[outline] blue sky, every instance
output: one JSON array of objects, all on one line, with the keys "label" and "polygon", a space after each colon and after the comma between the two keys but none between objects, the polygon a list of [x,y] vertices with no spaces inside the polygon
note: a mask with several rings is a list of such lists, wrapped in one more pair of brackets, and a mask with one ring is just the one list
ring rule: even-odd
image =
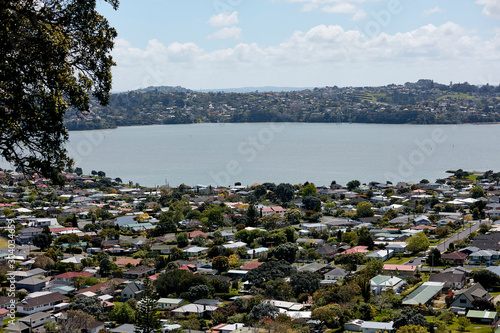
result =
[{"label": "blue sky", "polygon": [[255,86],[320,87],[325,86],[373,86],[407,82],[425,78],[443,83],[467,81],[476,84],[500,84],[500,1],[496,0],[206,0],[121,0],[118,11],[114,11],[102,0],[98,6],[99,10],[118,31],[113,57],[117,64],[113,71],[114,78],[113,91],[125,91],[143,87],[164,85],[181,86],[192,89],[209,89]]}]

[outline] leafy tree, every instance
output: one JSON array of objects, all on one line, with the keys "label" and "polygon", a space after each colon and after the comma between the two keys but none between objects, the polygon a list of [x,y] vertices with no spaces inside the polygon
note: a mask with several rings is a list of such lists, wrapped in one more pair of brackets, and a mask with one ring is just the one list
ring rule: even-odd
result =
[{"label": "leafy tree", "polygon": [[268,281],[287,277],[294,273],[296,269],[288,262],[284,261],[268,261],[261,265],[257,268],[250,271],[246,274],[245,279],[254,285],[259,287],[263,283]]},{"label": "leafy tree", "polygon": [[499,285],[500,285],[500,276],[490,271],[485,269],[480,269],[482,270],[477,270],[472,273],[472,276],[475,282],[480,283],[483,287],[487,289],[491,289]]},{"label": "leafy tree", "polygon": [[126,303],[117,303],[112,310],[109,315],[110,320],[116,321],[117,322],[121,324],[126,323],[134,323],[135,319],[135,311]]},{"label": "leafy tree", "polygon": [[348,244],[352,244],[350,243],[356,244],[358,240],[358,234],[354,231],[347,231],[342,234],[342,242]]},{"label": "leafy tree", "polygon": [[318,212],[322,211],[321,210],[321,201],[318,197],[314,196],[306,196],[302,198],[302,203],[304,204],[304,208],[307,210]]},{"label": "leafy tree", "polygon": [[458,331],[461,332],[465,332],[467,329],[471,324],[470,320],[467,318],[463,316],[461,316],[457,319],[458,327]]},{"label": "leafy tree", "polygon": [[357,206],[356,207],[356,215],[359,217],[370,217],[374,216],[374,212],[372,209],[373,205],[369,202],[359,202]]},{"label": "leafy tree", "polygon": [[375,245],[372,234],[370,232],[368,228],[364,227],[363,227],[358,230],[358,237],[357,244],[361,246],[367,246],[368,250],[373,250]]},{"label": "leafy tree", "polygon": [[58,324],[57,331],[59,333],[71,333],[80,332],[85,329],[89,326],[95,321],[92,315],[82,311],[78,310],[67,310],[65,318],[58,320]]},{"label": "leafy tree", "polygon": [[435,248],[434,248],[430,251],[429,255],[430,259],[431,257],[433,261],[434,259],[433,263],[435,266],[439,266],[441,263],[441,253],[439,249]]},{"label": "leafy tree", "polygon": [[383,271],[383,262],[380,260],[375,259],[368,261],[365,266],[365,271],[368,278],[370,279],[382,273]]},{"label": "leafy tree", "polygon": [[44,233],[39,233],[41,234],[37,234],[34,236],[32,241],[34,246],[38,247],[43,250],[47,249],[51,244],[53,239],[51,235]]},{"label": "leafy tree", "polygon": [[407,325],[399,328],[396,332],[397,333],[428,333],[429,331],[425,328],[421,326],[417,325]]},{"label": "leafy tree", "polygon": [[186,247],[189,243],[188,236],[187,232],[180,232],[176,237],[177,244],[179,248],[181,248]]},{"label": "leafy tree", "polygon": [[298,250],[298,246],[296,244],[288,242],[289,243],[282,244],[273,249],[270,254],[272,256],[278,260],[282,260],[287,261],[292,264],[295,260],[295,257]]},{"label": "leafy tree", "polygon": [[154,290],[152,281],[147,276],[144,280],[144,291],[143,296],[141,300],[137,302],[137,307],[135,327],[134,333],[155,333],[159,331],[160,327],[160,319],[157,314],[158,306],[157,307],[158,298],[158,294]]},{"label": "leafy tree", "polygon": [[264,302],[254,306],[250,312],[250,318],[253,319],[260,320],[267,317],[268,318],[275,318],[279,313],[279,309],[276,307],[268,303]]},{"label": "leafy tree", "polygon": [[249,205],[249,207],[246,213],[246,216],[248,220],[248,226],[255,227],[259,218],[259,213],[254,205]]},{"label": "leafy tree", "polygon": [[199,285],[191,287],[190,287],[188,291],[190,301],[195,301],[199,299],[204,299],[209,298],[210,294],[210,290],[208,286],[204,285]]},{"label": "leafy tree", "polygon": [[229,261],[228,257],[224,256],[218,256],[214,258],[212,262],[212,267],[218,271],[219,273],[223,273],[228,271],[229,269]]},{"label": "leafy tree", "polygon": [[100,314],[102,311],[101,301],[98,297],[94,296],[95,297],[84,297],[76,298],[72,303],[71,301],[70,309],[73,310],[81,311],[91,315]]},{"label": "leafy tree", "polygon": [[479,298],[473,300],[472,304],[474,308],[475,309],[483,311],[495,311],[495,305],[490,301],[486,299]]},{"label": "leafy tree", "polygon": [[401,313],[394,319],[394,323],[393,328],[398,329],[404,326],[413,325],[418,325],[423,327],[427,327],[427,322],[424,316],[415,310],[413,309],[403,309]]},{"label": "leafy tree", "polygon": [[348,190],[352,191],[353,190],[361,185],[361,183],[357,180],[351,180],[353,181],[349,181],[346,185]]},{"label": "leafy tree", "polygon": [[429,247],[430,243],[428,238],[423,231],[418,233],[413,235],[406,240],[407,245],[407,249],[415,253],[417,252],[426,250]]},{"label": "leafy tree", "polygon": [[485,195],[484,191],[481,187],[477,186],[475,186],[469,192],[472,198],[477,198],[484,197]]},{"label": "leafy tree", "polygon": [[39,255],[35,257],[33,265],[33,268],[40,268],[46,270],[48,270],[54,267],[55,263],[55,261],[51,258],[47,256],[43,255]]},{"label": "leafy tree", "polygon": [[317,190],[316,186],[312,183],[309,184],[303,187],[302,192],[303,197],[310,196],[317,196]]},{"label": "leafy tree", "polygon": [[319,289],[320,285],[321,277],[317,273],[308,271],[303,271],[295,274],[291,276],[290,281],[297,296],[298,295],[304,293],[310,294],[312,295],[315,291]]},{"label": "leafy tree", "polygon": [[292,184],[286,183],[282,183],[277,186],[275,191],[274,192],[281,202],[288,202],[292,200],[294,196],[295,190],[295,189]]},{"label": "leafy tree", "polygon": [[[97,11],[95,1],[74,1],[46,0],[42,7],[38,1],[4,1],[0,13],[0,89],[2,93],[2,111],[0,115],[0,153],[3,157],[25,173],[29,174],[37,172],[51,178],[56,183],[63,183],[60,173],[72,165],[64,144],[69,138],[63,123],[63,117],[67,109],[71,107],[79,111],[89,111],[89,94],[94,95],[101,104],[107,104],[111,85],[111,68],[114,64],[109,53],[113,47],[113,40],[118,34]],[[118,0],[105,0],[116,9],[118,5]]]},{"label": "leafy tree", "polygon": [[330,328],[334,328],[339,326],[340,324],[338,319],[342,313],[342,309],[339,304],[330,304],[322,307],[318,307],[312,311],[311,315],[311,319],[321,321],[322,325],[325,325]]}]

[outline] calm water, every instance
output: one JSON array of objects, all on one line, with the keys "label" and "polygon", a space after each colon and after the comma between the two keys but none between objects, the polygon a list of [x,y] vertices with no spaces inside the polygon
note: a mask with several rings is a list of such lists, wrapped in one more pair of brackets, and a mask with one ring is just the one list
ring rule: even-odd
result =
[{"label": "calm water", "polygon": [[445,176],[444,171],[458,168],[481,171],[492,170],[500,171],[500,125],[469,125],[445,126],[283,123],[254,123],[250,124],[201,124],[125,127],[111,130],[71,132],[68,149],[75,162],[87,175],[93,170],[106,172],[107,176],[149,186],[162,185],[168,182],[172,187],[180,184],[229,185],[239,181],[244,185],[266,182],[289,182],[293,184],[309,181],[319,185],[329,185],[333,179],[342,185],[355,178],[362,182],[377,181],[419,181],[424,178],[434,181]]}]

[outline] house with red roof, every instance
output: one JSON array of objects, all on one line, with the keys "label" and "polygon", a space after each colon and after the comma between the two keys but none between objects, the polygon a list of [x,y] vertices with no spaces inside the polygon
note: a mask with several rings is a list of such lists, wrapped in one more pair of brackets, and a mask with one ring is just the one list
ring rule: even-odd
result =
[{"label": "house with red roof", "polygon": [[451,264],[456,265],[464,264],[467,258],[467,254],[458,251],[454,251],[454,252],[441,255],[441,259],[447,263],[447,264]]},{"label": "house with red roof", "polygon": [[188,238],[191,239],[197,236],[203,236],[204,238],[208,238],[208,234],[205,233],[201,231],[197,230],[193,231],[188,233]]},{"label": "house with red roof", "polygon": [[115,260],[115,264],[119,267],[121,268],[126,266],[130,264],[130,265],[134,267],[140,264],[140,263],[142,259],[140,258],[136,259],[128,258],[120,258]]},{"label": "house with red roof", "polygon": [[264,262],[260,262],[252,261],[240,267],[241,270],[250,270],[255,269],[262,265],[263,263]]},{"label": "house with red roof", "polygon": [[56,284],[74,284],[77,278],[84,278],[91,277],[94,275],[88,272],[67,272],[54,276],[53,282]]}]

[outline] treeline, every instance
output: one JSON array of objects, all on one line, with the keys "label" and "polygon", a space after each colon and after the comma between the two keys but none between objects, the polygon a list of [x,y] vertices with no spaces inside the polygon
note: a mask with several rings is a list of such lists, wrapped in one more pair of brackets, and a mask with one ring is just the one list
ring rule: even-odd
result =
[{"label": "treeline", "polygon": [[87,130],[136,125],[171,124],[185,124],[201,122],[226,122],[230,123],[249,122],[337,122],[397,124],[446,124],[469,123],[491,123],[500,121],[500,87],[486,85],[479,87],[465,83],[442,85],[429,80],[421,80],[415,83],[407,83],[403,86],[346,88],[330,87],[291,92],[213,93],[201,93],[175,87],[160,87],[111,95],[109,106],[103,107],[93,101],[90,114],[78,115],[72,111],[66,114],[66,125],[69,130]]}]

